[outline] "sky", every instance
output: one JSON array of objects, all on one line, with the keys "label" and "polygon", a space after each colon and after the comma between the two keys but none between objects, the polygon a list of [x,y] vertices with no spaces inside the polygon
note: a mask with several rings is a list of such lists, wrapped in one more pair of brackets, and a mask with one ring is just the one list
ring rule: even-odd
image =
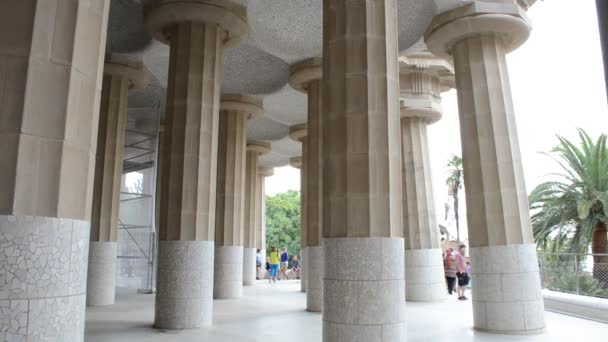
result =
[{"label": "sky", "polygon": [[[603,73],[603,67],[595,4],[594,0],[577,0],[574,6],[572,1],[560,0],[537,1],[528,13],[534,27],[530,39],[521,47],[507,56],[512,91],[526,186],[528,192],[545,180],[548,174],[560,171],[558,165],[548,157],[539,153],[548,151],[557,144],[556,134],[578,141],[577,127],[585,130],[595,139],[599,134],[608,132],[608,108]],[[454,224],[452,220],[444,222],[443,209],[448,198],[445,183],[447,175],[447,161],[453,155],[461,155],[457,101],[455,89],[443,94],[443,118],[428,128],[431,167],[438,223],[447,225],[449,230],[454,232]],[[266,194],[271,195],[292,189],[300,190],[299,170],[289,167],[275,168],[275,175],[266,179]],[[466,227],[465,207],[460,213]],[[463,195],[460,200],[464,205],[465,199]],[[466,229],[462,237],[466,241]]]}]

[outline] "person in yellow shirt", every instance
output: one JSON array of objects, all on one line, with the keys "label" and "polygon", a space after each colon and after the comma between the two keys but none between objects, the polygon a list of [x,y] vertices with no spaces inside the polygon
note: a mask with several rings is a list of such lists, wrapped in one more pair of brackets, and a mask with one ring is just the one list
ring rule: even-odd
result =
[{"label": "person in yellow shirt", "polygon": [[277,280],[280,261],[280,257],[276,247],[273,246],[270,253],[269,257],[270,261],[270,266],[269,283],[272,282],[276,282]]}]

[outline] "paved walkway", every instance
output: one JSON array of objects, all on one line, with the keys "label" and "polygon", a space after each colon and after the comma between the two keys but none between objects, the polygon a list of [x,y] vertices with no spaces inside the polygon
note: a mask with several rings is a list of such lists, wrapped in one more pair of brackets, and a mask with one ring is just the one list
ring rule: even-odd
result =
[{"label": "paved walkway", "polygon": [[[154,306],[154,295],[138,295],[118,290],[117,305],[87,309],[85,338],[86,342],[109,341],[121,342],[172,341],[188,342],[192,341],[235,342],[262,341],[321,342],[321,315],[304,311],[306,297],[304,293],[299,292],[299,281],[282,281],[271,285],[265,282],[260,282],[255,286],[245,288],[244,297],[237,300],[214,300],[214,323],[212,327],[198,330],[170,331],[163,331],[152,329]],[[608,325],[553,313],[547,312],[548,332],[544,335],[528,337],[522,336],[502,336],[475,332],[472,328],[472,316],[470,302],[460,302],[453,297],[442,303],[407,303],[408,331],[407,341],[449,342],[532,341],[536,342],[577,341],[586,342],[605,341],[608,334]]]}]

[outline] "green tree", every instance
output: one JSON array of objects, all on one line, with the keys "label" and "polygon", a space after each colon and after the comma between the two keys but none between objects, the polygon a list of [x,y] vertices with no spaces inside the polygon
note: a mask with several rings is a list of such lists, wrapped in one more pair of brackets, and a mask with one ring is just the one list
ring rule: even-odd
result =
[{"label": "green tree", "polygon": [[269,253],[271,247],[276,247],[280,249],[287,246],[290,255],[300,255],[300,194],[296,191],[290,190],[287,192],[278,194],[274,196],[266,196],[266,239],[267,249]]},{"label": "green tree", "polygon": [[[553,251],[566,251],[582,254],[587,253],[590,245],[593,253],[608,253],[607,211],[608,207],[608,149],[606,145],[607,136],[602,133],[595,143],[585,131],[579,129],[580,147],[558,135],[559,143],[549,154],[560,166],[563,173],[556,174],[559,180],[542,183],[535,188],[529,196],[532,222],[535,240],[541,249]],[[608,256],[594,256],[593,276],[608,286]]]},{"label": "green tree", "polygon": [[459,192],[462,188],[463,182],[463,174],[462,161],[461,157],[454,155],[448,162],[447,166],[448,168],[448,178],[446,179],[446,183],[448,187],[448,195],[453,197],[453,207],[456,226],[457,234],[457,241],[460,241],[459,202]]}]

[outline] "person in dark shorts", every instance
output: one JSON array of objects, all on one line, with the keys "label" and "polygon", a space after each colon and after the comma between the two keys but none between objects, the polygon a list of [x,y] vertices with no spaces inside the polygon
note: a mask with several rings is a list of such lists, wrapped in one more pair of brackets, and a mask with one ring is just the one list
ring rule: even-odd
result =
[{"label": "person in dark shorts", "polygon": [[455,257],[452,254],[452,249],[448,248],[444,255],[444,269],[447,286],[448,292],[450,295],[455,291],[456,277]]},{"label": "person in dark shorts", "polygon": [[469,278],[466,269],[466,260],[465,256],[466,250],[466,246],[461,244],[455,258],[456,260],[456,275],[458,279],[458,286],[457,290],[458,294],[458,300],[465,300],[469,299],[464,295],[469,282]]}]

